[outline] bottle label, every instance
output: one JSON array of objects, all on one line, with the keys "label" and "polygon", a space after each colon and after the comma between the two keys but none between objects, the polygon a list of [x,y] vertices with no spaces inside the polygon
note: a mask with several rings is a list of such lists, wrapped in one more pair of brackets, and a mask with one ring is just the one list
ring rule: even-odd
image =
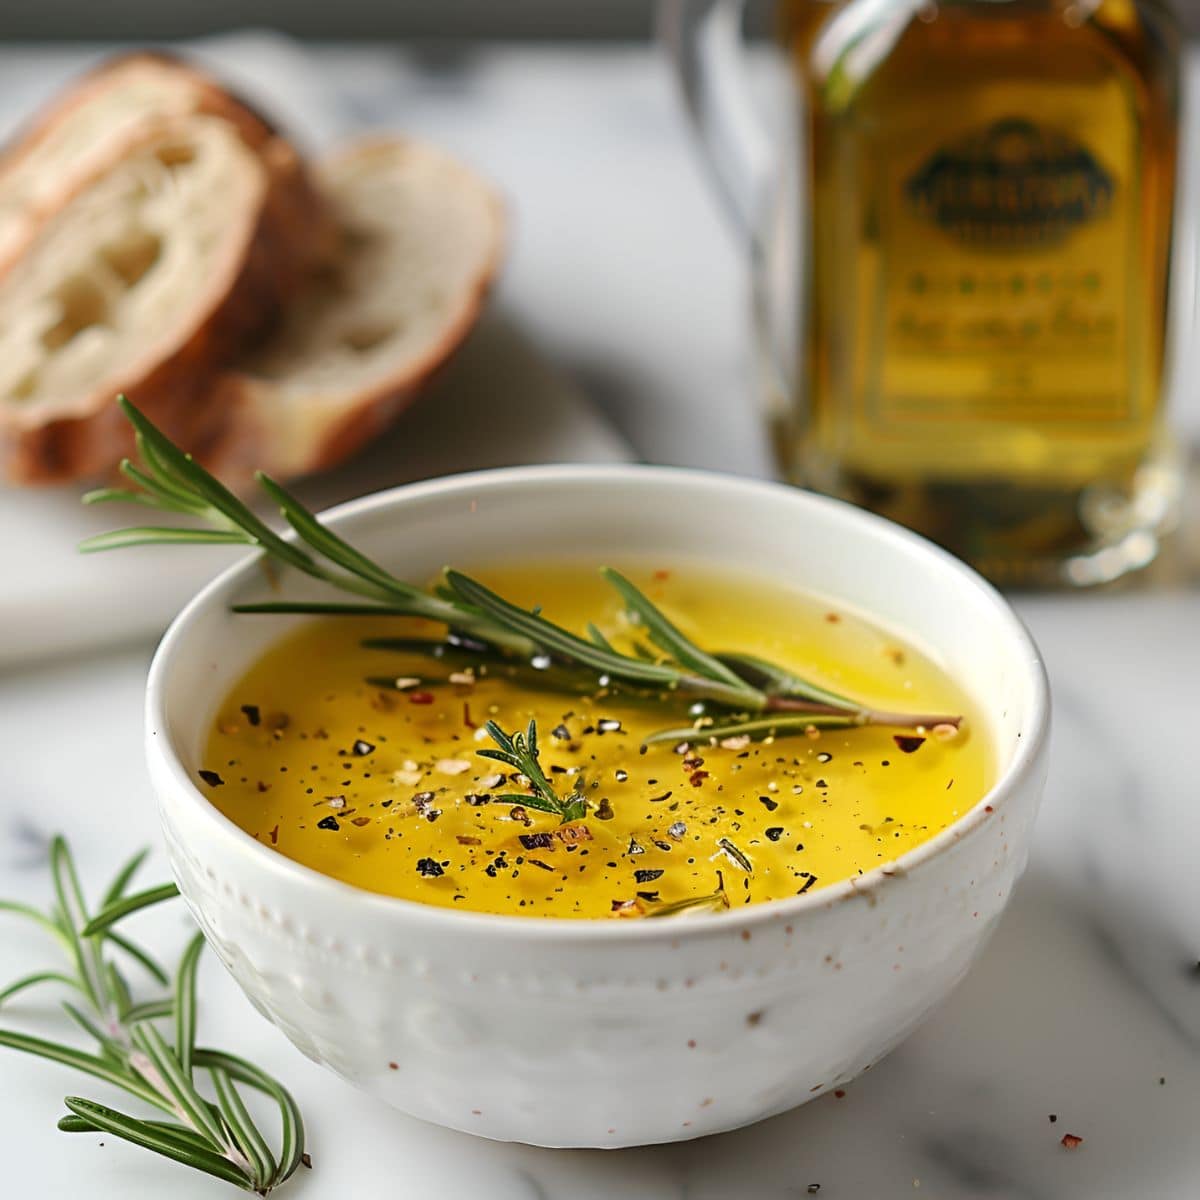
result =
[{"label": "bottle label", "polygon": [[1115,184],[1111,176],[1086,148],[1065,133],[1019,118],[1004,118],[936,152],[908,180],[905,191],[908,202],[922,216],[964,243],[997,247],[1019,247],[1059,244],[1076,228],[1110,211]]},{"label": "bottle label", "polygon": [[877,351],[862,393],[868,422],[876,429],[911,436],[926,422],[1102,423],[1109,428],[1137,419],[1139,401],[1136,275],[1138,190],[1136,178],[1112,165],[1136,162],[1136,145],[1110,126],[1099,151],[1082,128],[1078,134],[1002,112],[948,132],[930,149],[928,135],[895,140],[876,165],[881,186],[876,213],[879,249],[869,318]]}]

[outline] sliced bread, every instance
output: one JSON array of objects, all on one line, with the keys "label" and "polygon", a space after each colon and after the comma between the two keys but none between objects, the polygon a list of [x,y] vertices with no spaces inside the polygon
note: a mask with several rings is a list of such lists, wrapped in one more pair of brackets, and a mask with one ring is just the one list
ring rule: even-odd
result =
[{"label": "sliced bread", "polygon": [[83,186],[143,139],[151,128],[197,113],[219,116],[233,124],[249,146],[269,156],[295,156],[291,148],[262,117],[210,77],[170,54],[140,52],[111,58],[64,90],[32,120],[0,158],[0,268],[10,263],[28,245],[43,220],[66,204]]},{"label": "sliced bread", "polygon": [[325,469],[346,458],[390,422],[469,332],[497,270],[503,247],[504,213],[495,190],[460,162],[432,146],[408,139],[377,138],[341,151],[317,167],[317,176],[342,228],[343,251],[337,265],[290,304],[280,329],[258,352],[221,377],[207,408],[218,415],[221,432],[202,457],[229,482],[240,485],[256,466],[282,479]]},{"label": "sliced bread", "polygon": [[294,153],[252,146],[242,135],[240,124],[220,116],[195,113],[148,125],[37,227],[20,256],[0,272],[0,468],[16,483],[44,482],[91,476],[111,469],[128,446],[128,433],[111,399],[123,390],[174,436],[195,444],[213,415],[199,406],[215,369],[268,327],[328,240],[320,201],[307,199],[308,183]]}]

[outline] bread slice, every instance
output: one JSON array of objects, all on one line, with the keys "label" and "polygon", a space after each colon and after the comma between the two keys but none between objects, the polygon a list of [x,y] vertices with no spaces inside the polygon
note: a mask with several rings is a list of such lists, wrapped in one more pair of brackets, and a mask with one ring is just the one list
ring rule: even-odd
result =
[{"label": "bread slice", "polygon": [[130,446],[128,431],[111,400],[123,390],[174,437],[196,445],[214,415],[199,406],[214,371],[276,320],[283,301],[306,279],[315,253],[327,253],[330,227],[293,151],[272,139],[258,149],[245,141],[238,123],[214,115],[194,114],[151,125],[40,225],[18,259],[0,273],[0,467],[13,482],[38,483],[93,476],[111,469]]},{"label": "bread slice", "polygon": [[386,426],[460,343],[474,323],[501,259],[504,227],[503,206],[493,189],[466,166],[434,147],[410,139],[378,138],[345,149],[318,166],[317,175],[342,228],[343,250],[339,264],[290,305],[281,328],[262,349],[221,379],[209,405],[223,423],[220,436],[201,457],[230,483],[241,484],[256,466],[281,479],[321,470],[340,462]]},{"label": "bread slice", "polygon": [[246,143],[261,153],[280,154],[272,144],[279,139],[268,123],[213,79],[170,55],[141,52],[110,58],[59,95],[30,124],[0,158],[0,269],[9,264],[28,246],[41,223],[68,202],[89,181],[143,139],[152,128],[198,113],[220,116],[235,125]]}]

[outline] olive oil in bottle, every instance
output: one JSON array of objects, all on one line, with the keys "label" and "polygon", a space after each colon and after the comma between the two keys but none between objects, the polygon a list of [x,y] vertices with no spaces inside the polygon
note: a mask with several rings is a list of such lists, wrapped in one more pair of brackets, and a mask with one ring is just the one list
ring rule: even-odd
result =
[{"label": "olive oil in bottle", "polygon": [[780,431],[784,457],[795,477],[892,517],[939,541],[1002,582],[1086,584],[1120,575],[1152,559],[1171,507],[1172,478],[1162,444],[1165,338],[1176,159],[1179,43],[1172,17],[1150,0],[980,0],[927,4],[800,0],[784,7],[785,37],[806,109],[808,272],[802,372],[797,401]]}]

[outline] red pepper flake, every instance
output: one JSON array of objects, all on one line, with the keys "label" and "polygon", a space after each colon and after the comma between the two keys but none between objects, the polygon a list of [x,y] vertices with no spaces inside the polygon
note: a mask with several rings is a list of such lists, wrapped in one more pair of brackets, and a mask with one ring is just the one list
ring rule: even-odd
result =
[{"label": "red pepper flake", "polygon": [[558,827],[552,835],[565,845],[574,845],[592,840],[592,835],[589,828],[585,825],[568,825]]},{"label": "red pepper flake", "polygon": [[473,730],[478,727],[473,720],[468,701],[464,701],[462,708],[463,724],[468,728]]},{"label": "red pepper flake", "polygon": [[689,775],[689,782],[694,787],[701,787],[704,779],[709,778],[709,772],[702,770],[698,770]]},{"label": "red pepper flake", "polygon": [[925,737],[917,735],[909,735],[895,734],[893,737],[894,742],[903,753],[910,754],[915,752],[926,741]]},{"label": "red pepper flake", "polygon": [[277,824],[269,833],[269,837],[272,845],[277,845],[279,830],[279,825]]},{"label": "red pepper flake", "polygon": [[839,614],[832,612],[825,613],[825,620],[829,623],[833,623],[835,624],[840,622],[841,618]]},{"label": "red pepper flake", "polygon": [[456,834],[456,840],[459,844],[466,845],[480,845],[482,840],[481,838],[475,836]]},{"label": "red pepper flake", "polygon": [[670,578],[671,572],[666,569],[658,569],[654,571],[653,576],[654,580],[662,582]]},{"label": "red pepper flake", "polygon": [[1063,1135],[1061,1141],[1061,1145],[1068,1150],[1075,1150],[1083,1143],[1084,1139],[1080,1136],[1068,1133]]},{"label": "red pepper flake", "polygon": [[835,1089],[834,1094],[835,1099],[841,1099],[845,1097],[846,1093],[844,1089]]},{"label": "red pepper flake", "polygon": [[399,1064],[395,1062],[389,1062],[388,1067],[390,1070],[397,1071],[399,1070]]},{"label": "red pepper flake", "polygon": [[425,691],[414,691],[408,693],[408,699],[411,704],[430,705],[434,703],[435,697],[433,693]]},{"label": "red pepper flake", "polygon": [[367,816],[359,816],[353,818],[351,822],[354,826],[361,827],[365,826],[370,823],[371,818]]}]

